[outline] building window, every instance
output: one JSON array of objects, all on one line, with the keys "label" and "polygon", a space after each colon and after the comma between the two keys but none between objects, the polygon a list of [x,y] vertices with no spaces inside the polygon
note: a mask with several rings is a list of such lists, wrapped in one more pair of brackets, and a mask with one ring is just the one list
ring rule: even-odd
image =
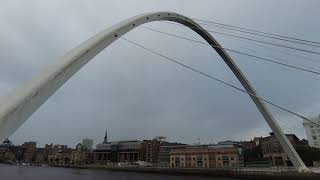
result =
[{"label": "building window", "polygon": [[311,125],[310,124],[310,128],[313,128],[315,126]]},{"label": "building window", "polygon": [[231,160],[234,160],[234,157],[231,157]]},{"label": "building window", "polygon": [[197,155],[197,167],[201,167],[199,168],[203,167],[202,157],[203,158],[201,155]]},{"label": "building window", "polygon": [[181,158],[177,157],[175,159],[175,167],[180,167],[180,159]]},{"label": "building window", "polygon": [[317,137],[316,136],[312,136],[313,140],[317,140]]},{"label": "building window", "polygon": [[228,167],[229,165],[229,157],[227,156],[223,156],[223,165],[224,167]]}]

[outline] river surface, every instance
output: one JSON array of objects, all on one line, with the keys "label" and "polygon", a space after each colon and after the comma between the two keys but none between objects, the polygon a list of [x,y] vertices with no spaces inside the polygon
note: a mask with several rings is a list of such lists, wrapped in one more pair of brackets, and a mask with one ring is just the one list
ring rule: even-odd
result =
[{"label": "river surface", "polygon": [[72,169],[67,168],[45,167],[21,166],[0,164],[0,180],[113,180],[111,179],[120,180],[191,180],[195,179],[200,180],[232,180],[228,178],[211,178],[207,177],[185,176],[164,175],[152,174],[137,173],[129,172],[116,172],[101,170]]}]

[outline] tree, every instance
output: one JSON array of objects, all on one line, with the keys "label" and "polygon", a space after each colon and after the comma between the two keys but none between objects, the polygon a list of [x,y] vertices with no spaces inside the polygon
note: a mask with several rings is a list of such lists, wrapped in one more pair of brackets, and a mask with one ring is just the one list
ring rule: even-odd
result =
[{"label": "tree", "polygon": [[307,145],[299,145],[295,147],[296,150],[299,155],[304,162],[306,166],[313,166],[313,162],[316,161],[320,161],[320,149],[318,148],[311,147]]}]

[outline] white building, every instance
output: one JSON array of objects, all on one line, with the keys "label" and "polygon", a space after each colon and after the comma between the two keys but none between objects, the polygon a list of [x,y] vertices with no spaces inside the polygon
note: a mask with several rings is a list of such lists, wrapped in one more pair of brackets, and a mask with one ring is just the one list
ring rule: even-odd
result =
[{"label": "white building", "polygon": [[82,143],[80,144],[82,144],[82,148],[87,149],[92,149],[93,147],[93,140],[92,139],[84,138],[86,139],[82,139]]},{"label": "white building", "polygon": [[[306,132],[307,137],[308,141],[308,144],[312,147],[320,148],[320,126],[316,124],[306,120],[304,120],[303,125]],[[311,118],[312,121],[320,123],[320,114],[319,116],[315,118]]]}]

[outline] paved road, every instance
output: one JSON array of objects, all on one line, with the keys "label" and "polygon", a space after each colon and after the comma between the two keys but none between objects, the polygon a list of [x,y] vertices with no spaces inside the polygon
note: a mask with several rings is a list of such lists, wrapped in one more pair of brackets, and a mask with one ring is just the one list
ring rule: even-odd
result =
[{"label": "paved road", "polygon": [[49,167],[42,167],[22,166],[8,165],[0,164],[0,179],[3,180],[110,180],[114,179],[119,180],[179,180],[191,180],[195,179],[200,180],[232,180],[227,178],[212,178],[189,176],[172,176],[168,175],[146,174],[138,173],[116,172],[111,172],[99,170],[70,169]]}]

